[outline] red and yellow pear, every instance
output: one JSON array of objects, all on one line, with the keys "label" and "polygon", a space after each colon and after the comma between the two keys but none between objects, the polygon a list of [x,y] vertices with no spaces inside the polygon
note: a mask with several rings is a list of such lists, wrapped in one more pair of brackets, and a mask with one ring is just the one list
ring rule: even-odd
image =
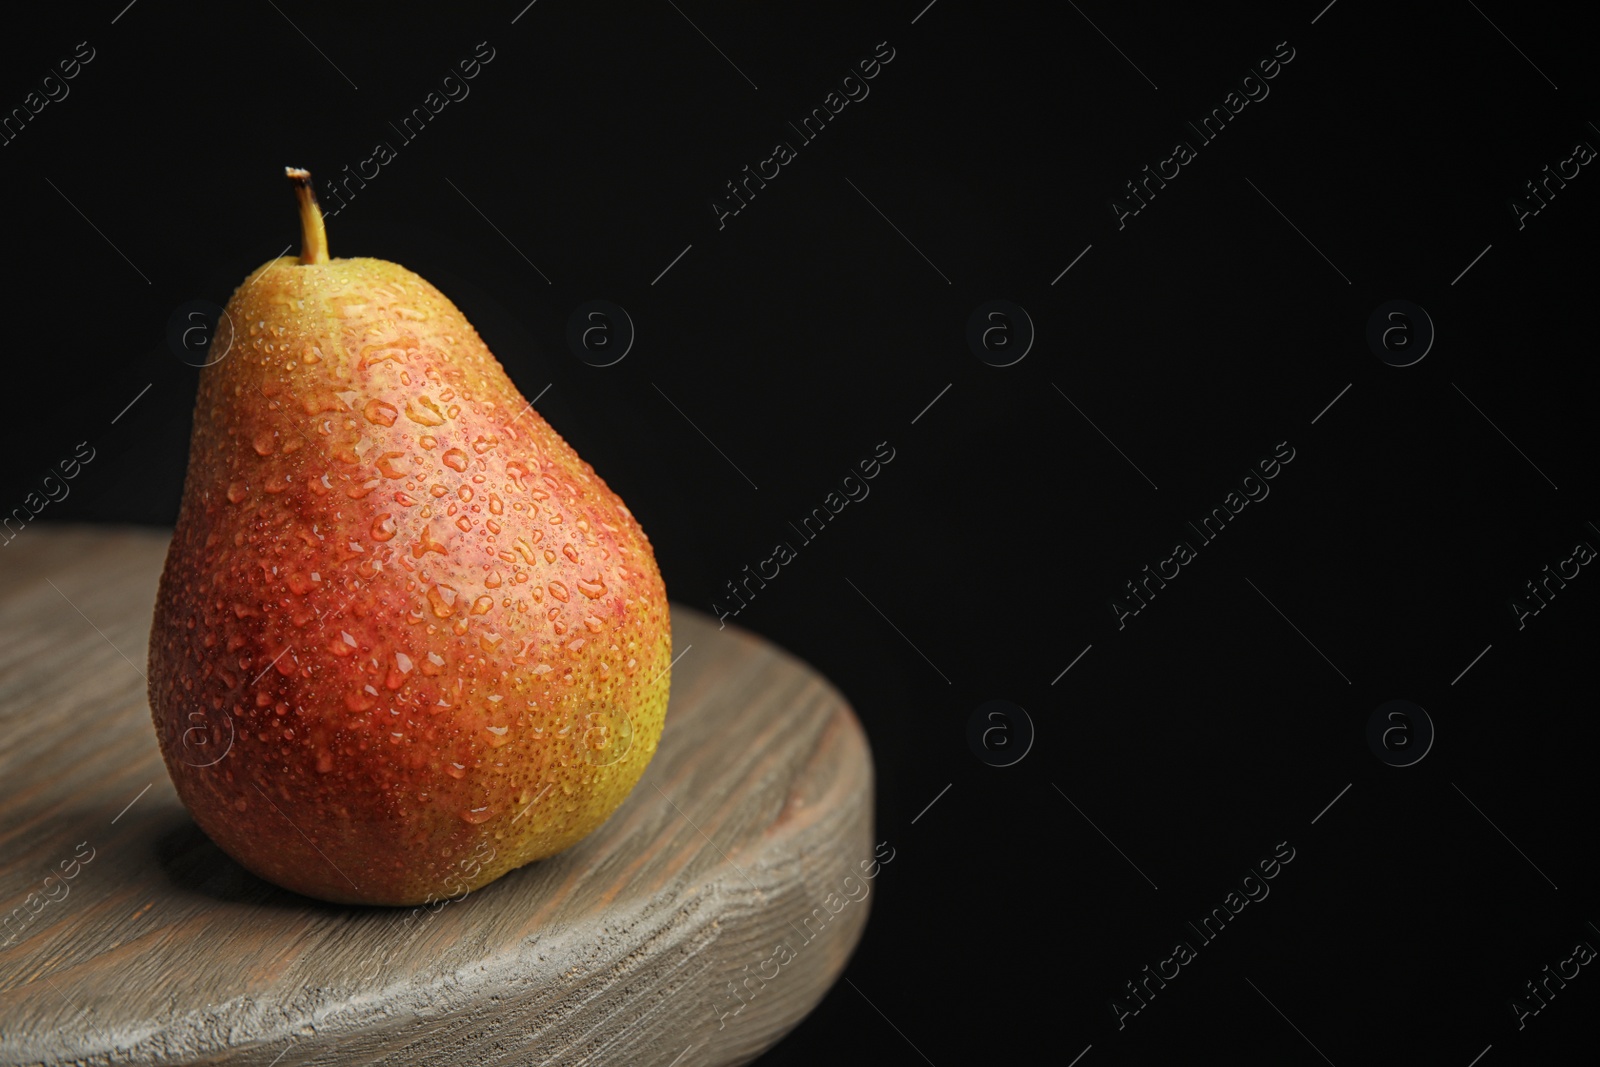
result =
[{"label": "red and yellow pear", "polygon": [[652,757],[664,724],[670,683],[671,640],[667,595],[646,535],[622,501],[522,396],[466,317],[434,286],[398,264],[371,258],[329,259],[322,217],[305,171],[289,170],[300,201],[303,253],[265,262],[232,294],[201,373],[181,510],[159,587],[149,650],[149,699],[161,749],[178,795],[203,831],[242,866],[277,885],[332,902],[405,905],[457,895],[570,846],[600,825],[626,798]]}]

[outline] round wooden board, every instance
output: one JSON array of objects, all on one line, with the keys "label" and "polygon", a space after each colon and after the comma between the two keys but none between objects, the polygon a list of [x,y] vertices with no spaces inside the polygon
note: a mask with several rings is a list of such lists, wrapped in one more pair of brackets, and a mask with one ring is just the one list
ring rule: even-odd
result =
[{"label": "round wooden board", "polygon": [[844,698],[811,669],[764,641],[675,604],[673,693],[662,742],[640,785],[604,826],[565,853],[517,870],[462,899],[419,910],[326,905],[277,888],[244,871],[200,833],[176,798],[158,751],[145,695],[146,646],[156,585],[168,537],[161,531],[32,526],[0,550],[0,964],[0,1063],[334,1065],[636,1064],[669,1067],[747,1063],[798,1023],[840,975],[871,908],[872,764],[866,739]]}]

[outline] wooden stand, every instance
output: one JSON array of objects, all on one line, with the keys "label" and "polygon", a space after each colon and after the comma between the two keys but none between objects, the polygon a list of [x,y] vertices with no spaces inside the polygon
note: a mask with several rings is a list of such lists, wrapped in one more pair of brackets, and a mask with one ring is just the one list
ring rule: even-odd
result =
[{"label": "wooden stand", "polygon": [[842,696],[812,670],[760,639],[675,604],[673,690],[664,736],[644,779],[605,825],[566,853],[523,868],[438,910],[331,906],[284,891],[243,871],[196,828],[174,794],[158,751],[145,694],[146,649],[155,589],[168,538],[163,531],[34,526],[0,549],[0,1052],[0,1065],[85,1063],[305,1065],[627,1064],[681,1067],[746,1063],[770,1047],[820,1000],[860,939],[872,900],[872,763],[863,731]]}]

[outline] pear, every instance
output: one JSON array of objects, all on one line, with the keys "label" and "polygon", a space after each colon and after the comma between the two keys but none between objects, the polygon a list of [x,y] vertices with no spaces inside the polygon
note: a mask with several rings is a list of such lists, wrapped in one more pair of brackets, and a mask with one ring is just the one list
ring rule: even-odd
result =
[{"label": "pear", "polygon": [[643,774],[663,730],[670,686],[671,643],[668,601],[649,541],[627,506],[524,399],[466,317],[434,286],[398,264],[373,258],[329,259],[323,219],[305,170],[288,169],[300,205],[303,253],[265,262],[231,296],[200,378],[181,510],[161,576],[149,648],[149,701],[163,756],[178,795],[200,828],[239,864],[272,883],[327,902],[408,905],[459,895],[577,842],[612,814]]}]

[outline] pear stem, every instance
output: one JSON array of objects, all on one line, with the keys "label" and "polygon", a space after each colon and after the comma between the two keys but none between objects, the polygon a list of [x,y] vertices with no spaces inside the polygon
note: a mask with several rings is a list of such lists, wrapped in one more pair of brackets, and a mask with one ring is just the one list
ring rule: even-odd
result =
[{"label": "pear stem", "polygon": [[303,240],[300,261],[302,265],[326,263],[329,259],[327,240],[323,217],[312,186],[310,171],[301,168],[285,167],[286,174],[294,184],[299,206]]}]

